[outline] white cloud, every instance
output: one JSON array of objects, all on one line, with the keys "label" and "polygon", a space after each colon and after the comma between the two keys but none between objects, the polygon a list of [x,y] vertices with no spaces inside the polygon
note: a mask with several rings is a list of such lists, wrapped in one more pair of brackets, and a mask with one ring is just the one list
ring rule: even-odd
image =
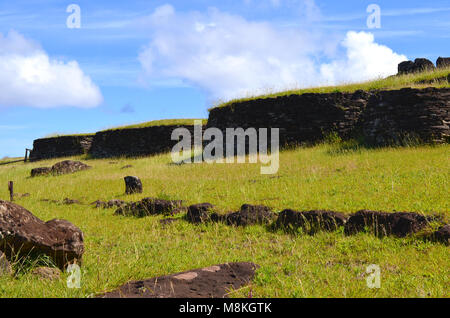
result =
[{"label": "white cloud", "polygon": [[42,108],[47,108],[63,106],[70,106],[86,108],[98,106],[102,103],[103,98],[99,89],[83,72],[76,61],[64,62],[50,58],[44,50],[35,42],[14,31],[10,31],[6,36],[0,35],[0,91],[0,106],[28,106]]},{"label": "white cloud", "polygon": [[[363,32],[348,32],[344,39],[335,33],[323,34],[315,30],[304,30],[292,27],[280,28],[271,23],[249,21],[239,16],[225,13],[213,8],[206,13],[193,12],[179,13],[169,4],[157,9],[146,21],[152,40],[140,53],[139,59],[149,81],[155,81],[164,78],[179,78],[208,92],[213,99],[227,99],[260,92],[268,89],[275,90],[296,87],[303,87],[352,81],[360,81],[395,74],[400,61],[406,60],[405,56],[397,54],[387,47],[376,43],[372,34]],[[315,17],[321,13],[311,9],[311,17]],[[313,1],[306,1],[311,8],[315,8]],[[326,64],[320,61],[324,57],[328,58]]]},{"label": "white cloud", "polygon": [[394,53],[391,49],[385,46],[375,43],[373,34],[364,32],[359,32],[349,31],[341,45],[346,48],[346,58],[321,65],[321,74],[324,79],[328,79],[330,83],[354,82],[379,77],[386,77],[397,73],[398,64],[403,61],[407,60],[407,56]]}]

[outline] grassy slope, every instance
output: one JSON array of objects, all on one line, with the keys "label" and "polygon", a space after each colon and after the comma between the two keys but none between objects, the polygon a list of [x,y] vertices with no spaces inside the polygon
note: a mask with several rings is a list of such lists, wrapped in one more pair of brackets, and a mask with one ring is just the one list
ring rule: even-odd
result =
[{"label": "grassy slope", "polygon": [[[88,160],[93,169],[67,176],[28,178],[31,168],[53,164],[59,160],[50,160],[45,162],[0,166],[0,198],[7,199],[6,182],[14,179],[17,193],[31,193],[30,197],[18,199],[17,203],[25,207],[42,219],[62,218],[70,220],[84,231],[86,252],[82,269],[82,289],[67,289],[64,278],[57,282],[41,281],[26,273],[16,278],[0,278],[0,297],[83,297],[114,288],[130,280],[147,278],[225,262],[238,261],[252,261],[261,265],[252,288],[254,297],[449,297],[450,275],[449,266],[450,254],[449,247],[412,238],[400,239],[391,237],[379,239],[367,234],[346,237],[342,232],[320,233],[314,236],[267,231],[263,226],[236,228],[215,224],[196,226],[183,221],[164,227],[159,224],[160,216],[139,219],[113,216],[113,210],[103,210],[84,205],[68,206],[39,201],[44,198],[59,200],[69,197],[88,203],[98,199],[105,200],[114,199],[137,200],[147,196],[185,200],[188,204],[211,201],[225,211],[237,209],[242,203],[265,204],[277,209],[290,208],[302,210],[319,208],[350,212],[360,209],[416,211],[428,214],[434,211],[450,218],[450,204],[448,197],[450,178],[449,145],[427,147],[365,150],[342,152],[337,145],[320,145],[313,147],[281,152],[279,173],[275,176],[264,176],[259,174],[259,164],[212,164],[172,165],[169,154],[140,159]],[[124,175],[138,175],[143,181],[145,194],[124,196]],[[368,264],[378,264],[381,268],[381,290],[366,288],[365,269]],[[247,296],[250,286],[231,294],[233,296]],[[133,168],[121,170],[125,164],[132,164]]]},{"label": "grassy slope", "polygon": [[449,68],[437,69],[419,73],[402,75],[364,82],[339,85],[335,86],[327,86],[299,89],[284,90],[277,92],[268,92],[262,95],[258,94],[254,95],[249,93],[247,97],[235,99],[229,101],[216,103],[215,107],[224,107],[229,106],[234,103],[239,102],[256,99],[272,98],[280,96],[284,96],[293,94],[316,93],[347,92],[353,92],[357,90],[388,90],[399,89],[407,87],[417,88],[434,87],[450,87],[449,81],[450,75],[450,66]]}]

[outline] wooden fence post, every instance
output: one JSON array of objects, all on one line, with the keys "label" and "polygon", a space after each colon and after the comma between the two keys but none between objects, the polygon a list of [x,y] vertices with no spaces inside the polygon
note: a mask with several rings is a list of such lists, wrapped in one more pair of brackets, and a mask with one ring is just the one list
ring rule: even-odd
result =
[{"label": "wooden fence post", "polygon": [[14,199],[13,181],[9,181],[8,183],[8,187],[10,194],[10,201],[12,202]]}]

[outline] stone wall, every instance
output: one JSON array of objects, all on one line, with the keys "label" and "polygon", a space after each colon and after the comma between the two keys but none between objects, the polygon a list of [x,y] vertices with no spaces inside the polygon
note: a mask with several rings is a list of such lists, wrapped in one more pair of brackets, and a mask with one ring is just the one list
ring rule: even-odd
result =
[{"label": "stone wall", "polygon": [[427,88],[422,90],[416,89],[403,89],[399,90],[346,93],[312,94],[292,95],[238,102],[225,107],[211,109],[207,126],[220,128],[225,134],[225,128],[240,127],[245,129],[250,127],[261,128],[280,128],[280,146],[315,143],[322,140],[331,133],[335,133],[343,139],[355,137],[363,137],[366,142],[373,145],[384,145],[394,143],[401,143],[403,137],[412,138],[424,142],[434,142],[441,143],[446,141],[450,135],[450,88]]},{"label": "stone wall", "polygon": [[166,125],[168,126],[154,126],[142,128],[134,128],[102,131],[95,134],[91,149],[89,153],[93,158],[100,158],[124,156],[144,156],[167,152],[171,150],[178,141],[171,140],[171,134],[174,129],[183,127],[188,129],[193,137],[194,133],[194,126]]},{"label": "stone wall", "polygon": [[89,151],[94,135],[77,135],[75,136],[62,136],[47,138],[38,139],[33,141],[33,149],[30,154],[30,160],[33,161],[52,158],[65,157],[79,155],[87,153]]},{"label": "stone wall", "polygon": [[[208,122],[205,128],[216,127],[226,134],[226,128],[279,128],[280,146],[310,144],[321,141],[333,132],[343,139],[362,138],[366,144],[380,145],[403,144],[412,140],[427,143],[441,143],[449,141],[450,131],[450,88],[437,88],[415,89],[406,88],[400,90],[345,93],[314,94],[292,95],[238,102],[225,107],[215,108],[210,111]],[[88,152],[93,158],[101,158],[123,156],[146,156],[170,151],[177,142],[171,140],[172,130],[183,127],[188,129],[193,137],[194,126],[171,125],[103,131],[89,136],[65,136],[35,140],[30,159],[34,160],[77,155]]]}]

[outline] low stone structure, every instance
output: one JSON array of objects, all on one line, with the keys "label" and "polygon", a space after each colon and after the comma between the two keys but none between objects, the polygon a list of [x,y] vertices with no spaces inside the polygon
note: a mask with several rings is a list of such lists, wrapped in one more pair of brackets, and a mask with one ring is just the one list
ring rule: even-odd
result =
[{"label": "low stone structure", "polygon": [[84,135],[62,136],[44,138],[34,140],[33,145],[33,149],[30,154],[29,161],[34,161],[46,159],[65,157],[80,155],[88,153],[90,149],[94,136],[90,134]]},{"label": "low stone structure", "polygon": [[363,139],[366,144],[373,145],[386,145],[392,143],[399,144],[412,140],[423,143],[443,143],[448,142],[450,135],[450,88],[434,88],[416,89],[407,88],[398,90],[345,93],[311,94],[293,95],[236,102],[228,106],[215,108],[210,111],[207,127],[217,127],[226,135],[226,128],[279,128],[280,146],[308,144],[324,140],[329,134],[336,134],[343,139],[355,138]]},{"label": "low stone structure", "polygon": [[165,125],[163,126],[155,126],[140,128],[132,128],[102,131],[95,134],[90,153],[93,158],[100,158],[126,156],[131,157],[152,155],[170,151],[178,141],[176,140],[171,140],[172,131],[178,128],[185,128],[189,130],[193,139],[194,133],[194,125]]}]

